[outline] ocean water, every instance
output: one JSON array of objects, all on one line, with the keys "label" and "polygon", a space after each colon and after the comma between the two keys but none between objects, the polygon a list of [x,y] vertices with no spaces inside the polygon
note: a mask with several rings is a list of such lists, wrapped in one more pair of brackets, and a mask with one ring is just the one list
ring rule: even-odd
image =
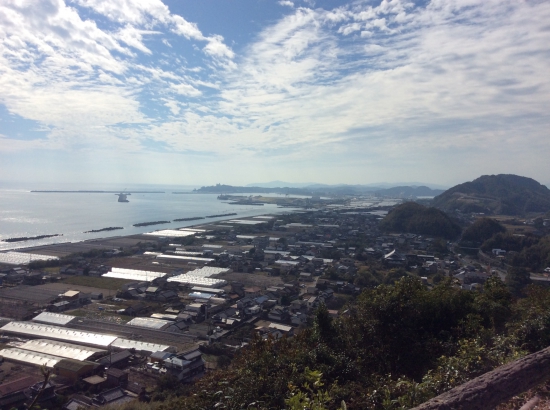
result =
[{"label": "ocean water", "polygon": [[[230,205],[217,199],[217,194],[172,194],[173,190],[183,193],[184,189],[165,186],[134,187],[132,190],[149,190],[164,191],[164,193],[154,193],[132,194],[128,196],[129,203],[119,203],[116,195],[112,193],[34,193],[27,189],[19,189],[14,187],[0,188],[0,250],[14,249],[63,242],[76,242],[90,239],[137,234],[162,229],[171,229],[222,220],[273,213],[287,213],[290,209],[278,208],[274,205],[253,206]],[[164,220],[169,221],[179,218],[202,217],[209,215],[230,213],[237,212],[236,216],[215,218],[142,227],[132,227],[137,223]],[[54,234],[62,234],[63,236],[20,242],[1,242],[2,239],[17,237],[28,237]],[[125,229],[95,233],[82,233],[86,231],[101,229],[108,227],[121,227]],[[81,187],[77,189],[116,190],[108,187]],[[66,187],[40,187],[35,189],[75,189]]]}]

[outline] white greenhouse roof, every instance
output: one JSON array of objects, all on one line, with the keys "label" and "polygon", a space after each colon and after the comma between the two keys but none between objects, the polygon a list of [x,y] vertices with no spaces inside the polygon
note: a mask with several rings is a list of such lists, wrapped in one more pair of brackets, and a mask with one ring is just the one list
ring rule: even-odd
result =
[{"label": "white greenhouse roof", "polygon": [[252,240],[256,238],[258,236],[250,235],[236,235],[236,238],[239,239],[247,239]]},{"label": "white greenhouse roof", "polygon": [[224,286],[227,282],[224,280],[197,276],[186,274],[182,274],[184,275],[179,275],[168,279],[169,282],[178,282],[183,284],[187,284],[195,286],[210,287],[219,287]]},{"label": "white greenhouse roof", "polygon": [[224,273],[229,271],[229,269],[227,268],[205,266],[205,267],[200,268],[189,272],[188,273],[193,275],[196,276],[201,276],[208,277],[219,274]]},{"label": "white greenhouse roof", "polygon": [[159,231],[152,232],[148,233],[145,233],[145,235],[160,236],[165,237],[183,237],[190,236],[195,234],[195,232],[186,231],[174,230],[161,230]]},{"label": "white greenhouse roof", "polygon": [[221,221],[221,223],[233,224],[250,225],[255,225],[263,223],[266,221],[243,220],[230,220],[228,221]]},{"label": "white greenhouse roof", "polygon": [[176,249],[177,250],[173,252],[178,255],[191,256],[199,256],[203,255],[203,252],[198,252],[188,251]]},{"label": "white greenhouse roof", "polygon": [[107,277],[148,282],[158,278],[164,277],[167,273],[150,271],[121,268],[112,267],[111,272],[102,275],[103,277]]},{"label": "white greenhouse roof", "polygon": [[58,260],[58,257],[46,255],[28,253],[20,252],[11,251],[7,252],[0,252],[0,263],[10,264],[17,265],[25,265],[33,261],[42,260]]},{"label": "white greenhouse roof", "polygon": [[61,357],[84,361],[99,353],[107,353],[107,350],[98,349],[72,344],[43,339],[38,339],[29,341],[19,347],[22,349],[34,352],[53,355]]},{"label": "white greenhouse roof", "polygon": [[56,325],[64,326],[71,322],[76,317],[74,316],[68,315],[49,312],[43,312],[38,315],[32,319],[32,321]]},{"label": "white greenhouse roof", "polygon": [[159,258],[164,258],[177,259],[195,261],[200,261],[206,263],[214,261],[214,259],[210,258],[205,258],[190,256],[167,255],[160,255],[156,257]]},{"label": "white greenhouse roof", "polygon": [[30,337],[46,338],[68,342],[80,343],[88,345],[103,347],[108,347],[113,341],[117,339],[117,336],[97,333],[79,331],[71,329],[48,325],[39,324],[31,322],[19,322],[13,321],[3,326],[0,330],[5,332],[23,335]]},{"label": "white greenhouse roof", "polygon": [[131,340],[122,338],[119,338],[111,344],[114,348],[125,349],[131,349],[133,348],[139,351],[152,352],[174,350],[171,346],[139,341]]},{"label": "white greenhouse roof", "polygon": [[204,292],[211,293],[219,295],[219,294],[223,294],[225,291],[222,289],[203,288],[198,286],[194,286],[193,288],[192,286],[192,291],[200,292]]},{"label": "white greenhouse roof", "polygon": [[140,327],[152,329],[160,330],[172,323],[171,321],[158,319],[154,318],[140,317],[136,317],[127,323],[127,325],[135,326]]},{"label": "white greenhouse roof", "polygon": [[17,348],[13,348],[9,349],[4,349],[0,351],[0,355],[5,359],[26,363],[39,366],[43,366],[44,365],[49,368],[52,368],[60,361],[64,359],[60,357],[47,354],[34,352]]}]

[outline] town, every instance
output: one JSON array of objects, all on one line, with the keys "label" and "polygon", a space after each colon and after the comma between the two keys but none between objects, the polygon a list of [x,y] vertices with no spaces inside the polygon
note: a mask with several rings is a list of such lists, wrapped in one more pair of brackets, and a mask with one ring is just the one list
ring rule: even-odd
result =
[{"label": "town", "polygon": [[[308,201],[307,208],[287,213],[217,221],[183,228],[152,231],[147,234],[44,246],[0,253],[0,343],[0,408],[7,409],[35,401],[47,408],[72,409],[97,407],[128,402],[158,400],[163,391],[159,387],[169,379],[183,385],[192,384],[209,372],[229,366],[234,355],[254,338],[271,339],[292,338],[311,325],[313,313],[323,305],[333,319],[346,314],[346,307],[365,288],[393,282],[406,275],[417,276],[428,288],[448,277],[461,289],[474,291],[493,275],[505,278],[506,252],[500,249],[467,255],[455,242],[437,237],[401,232],[386,233],[379,224],[392,208],[404,200],[394,199],[369,203],[354,198],[328,207],[322,200]],[[517,225],[530,230],[531,220],[516,221]],[[542,273],[531,277],[543,284],[548,278]],[[474,219],[480,216],[472,213],[460,217]]]}]

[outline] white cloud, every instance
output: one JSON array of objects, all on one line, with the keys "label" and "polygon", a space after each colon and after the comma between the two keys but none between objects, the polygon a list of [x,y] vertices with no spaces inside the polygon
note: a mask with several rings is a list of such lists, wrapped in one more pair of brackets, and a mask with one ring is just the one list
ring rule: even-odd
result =
[{"label": "white cloud", "polygon": [[201,91],[192,86],[188,84],[171,84],[171,88],[175,90],[178,94],[182,95],[191,96],[197,96],[201,95]]},{"label": "white cloud", "polygon": [[282,0],[278,2],[279,5],[294,8],[294,3],[292,1],[286,0]]}]

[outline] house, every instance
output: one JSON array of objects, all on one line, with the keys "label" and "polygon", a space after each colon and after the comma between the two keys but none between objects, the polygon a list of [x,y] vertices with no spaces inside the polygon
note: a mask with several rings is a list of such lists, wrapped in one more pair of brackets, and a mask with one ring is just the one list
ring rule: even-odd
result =
[{"label": "house", "polygon": [[10,409],[13,407],[17,407],[23,404],[28,398],[26,391],[38,381],[36,378],[27,376],[0,385],[0,409]]},{"label": "house", "polygon": [[275,321],[280,322],[284,322],[288,321],[290,317],[289,312],[287,307],[283,306],[276,306],[270,310],[268,314],[268,318]]},{"label": "house", "polygon": [[308,310],[312,310],[317,308],[319,305],[319,301],[318,297],[314,296],[311,296],[307,301],[307,306]]},{"label": "house", "polygon": [[296,312],[298,313],[293,314],[290,319],[292,325],[299,326],[307,323],[307,315],[301,312]]},{"label": "house", "polygon": [[109,386],[115,386],[126,387],[128,383],[128,373],[127,373],[117,368],[110,367],[105,373],[106,377],[106,381]]},{"label": "house", "polygon": [[127,402],[134,400],[134,397],[129,396],[121,387],[117,387],[112,389],[105,391],[97,395],[93,399],[93,404],[97,406],[116,405],[120,405]]},{"label": "house", "polygon": [[63,410],[84,410],[88,409],[92,406],[93,402],[92,400],[85,396],[78,396],[72,398],[63,406]]},{"label": "house", "polygon": [[61,359],[58,363],[54,365],[54,370],[55,374],[59,376],[75,382],[96,372],[99,366],[97,363],[90,362],[71,359]]},{"label": "house", "polygon": [[132,316],[136,316],[142,314],[144,314],[150,310],[150,307],[145,304],[146,303],[139,302],[135,304],[131,306],[130,306],[124,310],[124,314],[127,315]]},{"label": "house", "polygon": [[152,353],[149,358],[149,361],[153,363],[157,362],[162,362],[167,359],[174,355],[173,353],[162,351],[159,351]]},{"label": "house", "polygon": [[204,374],[205,364],[202,358],[202,354],[198,348],[176,355],[164,360],[164,365],[168,372],[176,376],[181,382],[188,383],[200,377]]},{"label": "house", "polygon": [[304,282],[311,282],[313,279],[311,273],[305,272],[301,272],[299,276],[299,281]]},{"label": "house", "polygon": [[245,297],[254,298],[261,296],[262,288],[255,286],[251,286],[253,287],[248,287],[244,288]]},{"label": "house", "polygon": [[384,258],[384,263],[385,263],[392,266],[400,266],[405,265],[407,261],[406,257],[396,252],[396,250],[395,249],[385,255]]},{"label": "house", "polygon": [[269,326],[270,329],[275,329],[283,333],[283,335],[290,337],[294,335],[294,328],[291,326],[282,325],[277,323],[271,323]]},{"label": "house", "polygon": [[111,353],[99,360],[99,363],[106,368],[116,368],[120,369],[128,366],[128,364],[133,355],[129,350],[123,350],[116,353]]}]

